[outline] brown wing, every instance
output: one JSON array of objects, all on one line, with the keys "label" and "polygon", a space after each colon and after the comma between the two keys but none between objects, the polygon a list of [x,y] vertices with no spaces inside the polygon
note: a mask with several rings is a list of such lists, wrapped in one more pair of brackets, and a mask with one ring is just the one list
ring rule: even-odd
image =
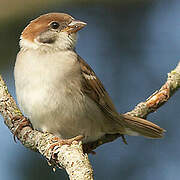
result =
[{"label": "brown wing", "polygon": [[118,123],[113,127],[117,127],[117,133],[127,134],[132,135],[137,135],[137,134],[152,138],[159,138],[163,136],[163,134],[164,130],[158,126],[146,120],[137,117],[133,117],[128,115],[118,114],[109,96],[104,87],[94,72],[91,68],[82,58],[78,56],[79,64],[80,62],[81,71],[83,78],[83,87],[82,91],[85,93],[92,99],[96,102],[101,109],[106,115],[110,119],[115,120],[113,121]]},{"label": "brown wing", "polygon": [[80,62],[81,72],[83,76],[83,87],[82,91],[83,91],[92,99],[98,104],[103,111],[111,116],[111,112],[116,114],[116,115],[118,114],[116,110],[114,105],[113,105],[112,101],[109,96],[103,85],[94,72],[88,64],[79,56],[78,55],[79,64]]}]

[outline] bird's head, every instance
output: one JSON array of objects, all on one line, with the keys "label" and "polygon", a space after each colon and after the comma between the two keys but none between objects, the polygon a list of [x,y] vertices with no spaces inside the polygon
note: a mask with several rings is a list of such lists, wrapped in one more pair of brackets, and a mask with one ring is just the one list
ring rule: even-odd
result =
[{"label": "bird's head", "polygon": [[29,23],[22,33],[20,39],[20,44],[21,48],[26,49],[37,49],[45,51],[74,49],[75,47],[76,42],[77,38],[77,32],[81,29],[87,24],[81,21],[77,20],[76,20],[71,16],[67,14],[63,13],[48,13],[37,18]]}]

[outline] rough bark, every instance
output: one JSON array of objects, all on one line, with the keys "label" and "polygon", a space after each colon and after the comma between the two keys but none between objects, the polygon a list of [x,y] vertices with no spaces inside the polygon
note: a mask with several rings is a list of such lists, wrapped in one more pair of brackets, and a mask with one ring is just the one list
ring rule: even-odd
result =
[{"label": "rough bark", "polygon": [[32,127],[28,126],[22,127],[21,131],[17,132],[20,123],[27,122],[27,119],[23,116],[12,97],[8,92],[7,88],[1,76],[0,77],[0,111],[4,119],[5,124],[6,124],[13,134],[16,133],[18,139],[24,146],[40,153],[47,159],[50,164],[57,167],[61,167],[65,168],[71,180],[93,180],[93,171],[88,158],[87,154],[84,154],[83,151],[81,142],[75,142],[70,145],[62,145],[58,144],[56,140],[57,138],[51,134],[47,133],[43,133],[32,129]]}]

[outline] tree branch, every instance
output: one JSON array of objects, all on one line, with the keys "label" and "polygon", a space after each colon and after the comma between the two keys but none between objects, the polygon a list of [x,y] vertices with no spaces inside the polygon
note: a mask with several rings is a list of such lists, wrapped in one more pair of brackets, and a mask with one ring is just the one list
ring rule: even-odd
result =
[{"label": "tree branch", "polygon": [[127,113],[128,114],[134,116],[145,118],[147,117],[147,115],[155,111],[170,99],[170,98],[180,87],[180,62],[179,62],[176,68],[169,73],[168,72],[168,76],[167,80],[163,86],[158,90],[154,93],[144,102],[139,103],[133,110]]},{"label": "tree branch", "polygon": [[[65,145],[61,146],[57,144],[56,137],[51,134],[47,133],[42,133],[38,131],[34,130],[30,126],[22,127],[22,129],[18,134],[17,132],[17,137],[22,144],[26,147],[32,150],[37,151],[45,157],[51,164],[56,166],[65,168],[71,180],[93,180],[93,171],[91,166],[89,162],[87,154],[84,154],[83,151],[81,142],[78,143],[74,142],[71,146]],[[6,86],[1,76],[0,77],[0,111],[4,119],[5,124],[6,124],[13,134],[16,133],[20,123],[22,123],[22,119],[25,120],[25,118],[20,111],[11,95],[9,94]],[[54,147],[53,149],[50,147]]]},{"label": "tree branch", "polygon": [[[89,162],[87,154],[83,153],[81,142],[78,143],[74,142],[71,146],[65,145],[61,146],[56,143],[56,137],[51,134],[47,133],[42,133],[38,131],[34,130],[29,126],[24,126],[21,130],[17,135],[17,137],[24,146],[33,150],[37,151],[43,155],[51,164],[65,168],[71,180],[93,180],[93,171],[91,166]],[[125,113],[134,116],[145,118],[147,117],[147,115],[155,111],[167,101],[180,87],[180,62],[177,67],[169,73],[166,83],[158,90],[152,95],[144,102],[139,103],[132,111]],[[27,119],[22,115],[14,100],[8,92],[7,88],[1,76],[0,77],[0,111],[4,119],[5,124],[6,124],[13,134],[16,133],[20,123],[22,123],[22,119],[25,120]],[[84,147],[85,151],[92,150],[105,143],[110,142],[116,139],[122,135],[117,134],[112,135],[105,135],[98,141],[86,144]]]}]

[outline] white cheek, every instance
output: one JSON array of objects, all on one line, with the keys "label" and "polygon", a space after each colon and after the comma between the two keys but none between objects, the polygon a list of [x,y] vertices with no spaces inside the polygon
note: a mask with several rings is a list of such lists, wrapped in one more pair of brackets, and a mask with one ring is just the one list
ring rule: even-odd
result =
[{"label": "white cheek", "polygon": [[77,38],[77,33],[72,33],[74,34],[69,35],[65,32],[60,32],[55,42],[51,44],[46,43],[42,43],[38,42],[35,38],[34,42],[32,42],[28,40],[24,39],[21,36],[20,43],[20,47],[23,49],[38,49],[44,51],[56,51],[70,49],[74,49],[76,44]]},{"label": "white cheek", "polygon": [[20,40],[20,46],[21,48],[34,49],[38,49],[39,45],[35,43],[25,39],[21,37]]},{"label": "white cheek", "polygon": [[77,39],[77,34],[75,33],[69,35],[65,32],[60,32],[57,39],[54,44],[54,46],[55,46],[60,49],[71,49],[71,48],[73,49],[75,47]]}]

